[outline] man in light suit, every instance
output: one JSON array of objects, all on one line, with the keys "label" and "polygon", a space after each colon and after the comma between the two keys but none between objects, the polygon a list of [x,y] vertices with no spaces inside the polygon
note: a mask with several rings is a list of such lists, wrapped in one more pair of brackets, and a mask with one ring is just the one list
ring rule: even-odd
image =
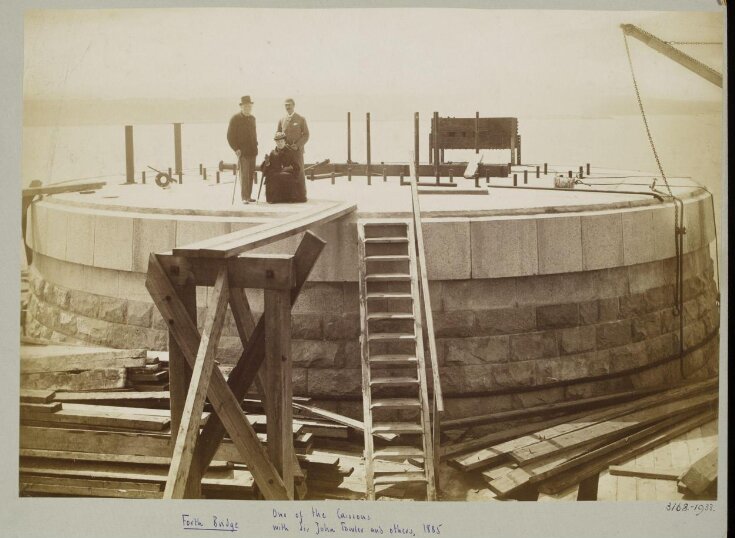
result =
[{"label": "man in light suit", "polygon": [[304,164],[304,147],[309,139],[309,130],[305,118],[294,112],[295,106],[295,101],[291,98],[287,98],[284,103],[287,115],[278,121],[277,132],[285,133],[287,145],[297,153],[300,163],[300,173],[302,181],[305,181]]}]

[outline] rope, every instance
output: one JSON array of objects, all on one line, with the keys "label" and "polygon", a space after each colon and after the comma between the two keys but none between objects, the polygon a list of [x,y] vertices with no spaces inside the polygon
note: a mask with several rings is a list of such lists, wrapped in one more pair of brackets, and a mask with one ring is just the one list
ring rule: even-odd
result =
[{"label": "rope", "polygon": [[[675,215],[674,224],[674,234],[676,265],[675,305],[675,315],[680,316],[680,333],[679,337],[680,367],[682,374],[684,369],[683,356],[683,251],[683,236],[685,229],[683,225],[684,213],[683,201],[674,195],[669,184],[666,176],[652,136],[637,82],[629,46],[627,33],[623,32],[625,48],[635,93],[650,146],[660,173],[670,197],[674,202]],[[650,188],[655,191],[654,183]]]}]

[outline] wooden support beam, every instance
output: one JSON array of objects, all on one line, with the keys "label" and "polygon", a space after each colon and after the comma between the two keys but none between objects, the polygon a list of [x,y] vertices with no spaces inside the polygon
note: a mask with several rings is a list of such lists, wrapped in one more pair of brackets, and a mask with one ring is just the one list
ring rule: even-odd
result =
[{"label": "wooden support beam", "polygon": [[265,393],[268,394],[266,409],[267,425],[268,451],[272,462],[281,475],[289,497],[293,499],[294,491],[293,444],[292,429],[292,364],[290,334],[291,334],[290,299],[287,291],[266,290],[264,296],[266,378]]},{"label": "wooden support beam", "polygon": [[[238,362],[231,372],[227,380],[227,384],[238,401],[246,394],[258,372],[265,356],[265,333],[264,328],[265,322],[262,317],[258,322]],[[304,236],[294,255],[295,277],[295,284],[290,293],[290,304],[293,305],[299,296],[302,287],[325,245],[324,241],[311,232],[307,232]],[[204,468],[212,460],[224,436],[225,428],[217,416],[211,416],[201,433],[198,448],[201,452],[199,457]]]},{"label": "wooden support beam", "polygon": [[[223,327],[227,305],[229,287],[226,267],[223,266],[215,284],[212,297],[208,305],[204,328],[196,358],[172,457],[169,473],[164,492],[164,498],[184,498],[190,469],[192,465],[195,446],[198,438],[202,413],[214,364],[217,347]],[[194,462],[197,467],[198,462]]]},{"label": "wooden support beam", "polygon": [[174,284],[181,284],[189,282],[197,286],[214,286],[220,270],[226,264],[228,271],[228,280],[231,288],[290,289],[294,278],[293,256],[284,254],[243,255],[225,260],[214,258],[202,258],[179,256],[167,254],[159,254],[158,259]]},{"label": "wooden support beam", "polygon": [[[230,389],[220,369],[213,370],[207,396],[224,428],[229,434],[239,453],[246,461],[260,490],[266,499],[276,499],[287,500],[288,496],[282,480],[268,458],[256,434],[239,405],[239,400]],[[175,292],[174,288],[154,254],[150,256],[146,286],[164,319],[168,321],[170,330],[189,364],[194,366],[200,340],[196,325]],[[210,418],[209,423],[215,422]]]},{"label": "wooden support beam", "polygon": [[707,491],[717,479],[718,475],[718,448],[716,447],[694,463],[681,477],[681,483],[689,490],[696,495],[700,495]]}]

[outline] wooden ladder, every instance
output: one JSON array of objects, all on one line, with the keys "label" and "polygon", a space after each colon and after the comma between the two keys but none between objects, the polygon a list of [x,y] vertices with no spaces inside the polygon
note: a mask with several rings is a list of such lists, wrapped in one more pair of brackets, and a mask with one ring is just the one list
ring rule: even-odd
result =
[{"label": "wooden ladder", "polygon": [[[421,484],[426,487],[426,500],[436,500],[435,472],[427,387],[415,242],[412,221],[398,219],[358,220],[359,286],[361,325],[362,388],[365,430],[365,455],[367,494],[368,500],[376,500],[376,487],[380,487],[379,495],[391,495],[391,488]],[[374,435],[396,434],[396,441],[378,449],[374,449]],[[388,462],[406,462],[402,465]]]}]

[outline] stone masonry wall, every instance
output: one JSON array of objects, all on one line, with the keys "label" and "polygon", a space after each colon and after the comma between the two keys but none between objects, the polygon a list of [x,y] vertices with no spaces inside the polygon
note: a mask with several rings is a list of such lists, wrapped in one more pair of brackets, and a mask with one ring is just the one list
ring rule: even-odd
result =
[{"label": "stone masonry wall", "polygon": [[[674,315],[675,259],[668,259],[607,269],[558,274],[520,277],[432,281],[431,296],[443,390],[447,396],[473,396],[448,399],[448,415],[462,416],[489,409],[498,411],[672,382],[680,376],[678,360],[632,376],[488,396],[482,393],[517,388],[524,389],[621,371],[650,364],[678,352],[679,318]],[[35,337],[116,347],[141,347],[165,351],[168,336],[162,319],[146,294],[125,292],[123,281],[131,274],[111,271],[105,276],[116,279],[116,294],[100,282],[105,275],[94,275],[97,288],[66,287],[43,275],[56,275],[58,281],[72,269],[64,262],[38,254],[31,269],[31,286],[26,333]],[[332,402],[328,407],[357,417],[361,412],[358,293],[357,283],[308,282],[293,310],[294,393],[320,399],[346,398],[352,401]],[[713,264],[707,246],[684,255],[684,347],[696,346],[720,326]],[[716,338],[692,355],[686,366],[686,375],[709,376],[717,374],[718,343]],[[219,350],[219,360],[232,363],[242,352],[234,323],[229,311]],[[256,316],[262,311],[262,293],[247,293]],[[198,304],[206,304],[207,289],[198,289]],[[200,308],[199,322],[205,318]]]}]

